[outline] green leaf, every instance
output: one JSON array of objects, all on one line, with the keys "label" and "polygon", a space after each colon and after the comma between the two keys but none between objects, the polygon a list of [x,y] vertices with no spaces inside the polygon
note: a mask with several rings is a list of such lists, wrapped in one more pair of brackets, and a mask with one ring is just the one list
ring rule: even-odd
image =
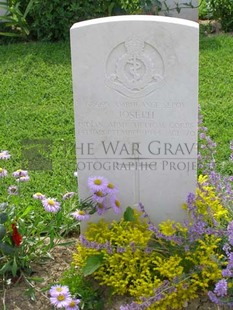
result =
[{"label": "green leaf", "polygon": [[8,262],[4,264],[0,270],[0,274],[3,274],[7,272],[7,271],[11,271],[11,263],[9,260]]},{"label": "green leaf", "polygon": [[34,207],[32,206],[28,206],[24,211],[22,215],[20,215],[21,218],[25,217]]},{"label": "green leaf", "polygon": [[6,233],[6,230],[4,226],[0,224],[0,240],[2,240]]},{"label": "green leaf", "polygon": [[20,35],[18,34],[6,32],[0,32],[0,35],[11,37],[20,37]]},{"label": "green leaf", "polygon": [[33,301],[35,302],[36,301],[35,288],[33,287],[29,287],[31,288],[28,288],[25,292],[28,297]]},{"label": "green leaf", "polygon": [[14,258],[12,268],[12,272],[13,276],[16,276],[18,268],[15,256]]},{"label": "green leaf", "polygon": [[8,215],[5,213],[1,213],[0,216],[0,224],[1,224],[5,223],[8,219]]},{"label": "green leaf", "polygon": [[43,282],[45,279],[41,277],[28,277],[26,278],[30,281],[39,282]]},{"label": "green leaf", "polygon": [[60,242],[55,245],[57,246],[68,246],[73,245],[77,242],[75,241],[71,241],[67,242]]},{"label": "green leaf", "polygon": [[131,207],[127,207],[124,213],[124,220],[127,221],[134,222],[135,220],[134,211]]},{"label": "green leaf", "polygon": [[88,257],[86,261],[86,265],[84,266],[82,270],[85,277],[86,276],[90,275],[94,272],[101,266],[104,260],[104,258],[103,254],[98,254],[100,255],[93,255]]}]

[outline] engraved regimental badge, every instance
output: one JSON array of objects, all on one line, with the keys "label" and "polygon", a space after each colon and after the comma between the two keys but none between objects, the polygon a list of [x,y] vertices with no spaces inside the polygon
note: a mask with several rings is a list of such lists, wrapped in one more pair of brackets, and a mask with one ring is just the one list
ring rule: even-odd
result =
[{"label": "engraved regimental badge", "polygon": [[106,84],[120,93],[128,97],[139,98],[149,94],[159,87],[164,78],[164,70],[165,72],[164,63],[162,57],[155,47],[148,43],[137,37],[134,36],[116,46],[109,55],[106,65]]}]

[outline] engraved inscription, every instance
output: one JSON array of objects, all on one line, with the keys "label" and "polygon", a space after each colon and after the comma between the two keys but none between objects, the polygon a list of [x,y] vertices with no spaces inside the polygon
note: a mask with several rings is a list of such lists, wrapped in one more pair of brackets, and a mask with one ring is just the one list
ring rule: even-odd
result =
[{"label": "engraved inscription", "polygon": [[132,37],[116,46],[111,52],[107,60],[106,67],[106,84],[111,88],[128,97],[139,98],[148,95],[161,85],[164,79],[165,69],[163,58],[155,47],[139,38],[133,35]]}]

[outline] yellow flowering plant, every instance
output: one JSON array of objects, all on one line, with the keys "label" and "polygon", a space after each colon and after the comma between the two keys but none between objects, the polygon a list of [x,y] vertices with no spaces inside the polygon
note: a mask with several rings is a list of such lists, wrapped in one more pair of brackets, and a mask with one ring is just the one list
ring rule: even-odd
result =
[{"label": "yellow flowering plant", "polygon": [[213,284],[222,278],[222,270],[226,265],[224,253],[222,249],[224,241],[222,237],[222,227],[225,227],[232,217],[230,211],[222,205],[221,200],[213,186],[209,185],[207,177],[200,175],[196,195],[189,194],[185,206],[189,219],[182,224],[169,220],[163,222],[157,227],[147,222],[148,217],[143,206],[139,203],[140,211],[127,207],[123,218],[118,222],[114,221],[110,223],[102,220],[98,223],[90,223],[85,235],[80,236],[77,246],[77,250],[73,255],[73,265],[80,269],[86,276],[90,275],[102,285],[109,286],[114,294],[122,295],[127,294],[135,298],[135,302],[129,306],[122,306],[120,310],[137,309],[179,309],[188,301],[196,297],[202,292],[206,293]]}]

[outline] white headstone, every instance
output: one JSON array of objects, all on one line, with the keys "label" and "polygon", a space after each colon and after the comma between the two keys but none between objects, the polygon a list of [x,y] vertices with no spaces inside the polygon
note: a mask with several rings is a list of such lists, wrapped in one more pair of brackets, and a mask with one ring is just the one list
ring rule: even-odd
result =
[{"label": "white headstone", "polygon": [[162,2],[162,9],[159,14],[165,16],[174,17],[179,18],[186,19],[197,22],[198,20],[198,0],[192,0],[188,1],[182,0],[165,0],[160,2]]},{"label": "white headstone", "polygon": [[[71,45],[76,139],[79,192],[80,198],[84,199],[89,195],[86,184],[89,176],[104,176],[119,187],[119,198],[124,208],[139,202],[143,203],[152,220],[157,223],[168,218],[178,220],[184,218],[181,206],[185,201],[188,193],[195,191],[196,181],[196,156],[198,105],[198,24],[190,21],[168,17],[142,16],[119,16],[86,21],[74,24],[71,30]],[[109,212],[106,219],[112,219],[114,214]]]}]

